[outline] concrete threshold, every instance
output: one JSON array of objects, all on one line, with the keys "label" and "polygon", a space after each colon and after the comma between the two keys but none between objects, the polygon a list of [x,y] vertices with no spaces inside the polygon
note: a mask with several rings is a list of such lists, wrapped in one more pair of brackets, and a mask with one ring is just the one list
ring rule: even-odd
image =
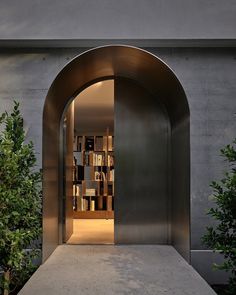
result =
[{"label": "concrete threshold", "polygon": [[172,246],[148,245],[60,245],[54,252],[45,263],[41,265],[24,287],[18,294],[23,295],[84,295],[157,295],[214,295],[216,294],[197,272],[180,256]]}]

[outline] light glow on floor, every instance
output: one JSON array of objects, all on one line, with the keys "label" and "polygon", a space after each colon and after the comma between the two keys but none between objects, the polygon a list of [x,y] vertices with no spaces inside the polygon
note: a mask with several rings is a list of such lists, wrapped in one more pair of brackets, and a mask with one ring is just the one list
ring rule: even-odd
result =
[{"label": "light glow on floor", "polygon": [[71,237],[68,241],[67,244],[114,244],[114,220],[112,219],[74,219],[73,222],[73,233]]}]

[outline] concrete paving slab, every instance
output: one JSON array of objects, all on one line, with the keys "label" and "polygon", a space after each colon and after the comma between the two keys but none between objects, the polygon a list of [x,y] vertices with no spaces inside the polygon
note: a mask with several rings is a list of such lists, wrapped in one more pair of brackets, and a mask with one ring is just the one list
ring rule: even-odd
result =
[{"label": "concrete paving slab", "polygon": [[176,251],[172,246],[147,245],[60,245],[44,264],[39,267],[39,268],[19,293],[19,295],[76,295],[133,295],[208,295],[214,295],[216,294],[202,278]]}]

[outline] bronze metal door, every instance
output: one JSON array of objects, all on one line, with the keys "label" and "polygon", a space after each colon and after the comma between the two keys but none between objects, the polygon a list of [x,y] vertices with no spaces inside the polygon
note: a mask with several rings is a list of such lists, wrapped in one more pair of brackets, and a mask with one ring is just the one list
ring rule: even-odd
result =
[{"label": "bronze metal door", "polygon": [[67,111],[65,117],[63,129],[63,138],[64,142],[63,146],[64,152],[63,150],[64,158],[64,165],[63,177],[64,181],[63,192],[64,213],[63,215],[65,219],[64,222],[64,231],[63,242],[67,242],[71,236],[73,232],[73,147],[74,125],[74,106],[72,102]]},{"label": "bronze metal door", "polygon": [[169,151],[170,131],[169,120],[165,109],[158,99],[151,94],[139,84],[131,79],[121,78],[115,78],[115,159],[116,163],[115,176],[115,243],[122,244],[167,244],[169,241],[169,211],[170,197],[168,189],[169,173]]}]

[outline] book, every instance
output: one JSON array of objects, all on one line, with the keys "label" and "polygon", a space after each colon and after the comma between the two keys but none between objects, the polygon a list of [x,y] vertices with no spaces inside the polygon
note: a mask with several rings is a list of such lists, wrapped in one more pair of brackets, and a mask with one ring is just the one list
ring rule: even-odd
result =
[{"label": "book", "polygon": [[108,153],[108,163],[107,164],[110,168],[110,166],[114,166],[114,156],[113,155],[109,155]]},{"label": "book", "polygon": [[89,166],[90,162],[89,164],[89,154],[88,153],[84,153],[84,164],[85,166]]},{"label": "book", "polygon": [[107,211],[112,211],[112,196],[108,195],[107,198]]},{"label": "book", "polygon": [[103,208],[103,196],[99,195],[101,196],[98,196],[98,210],[102,210]]},{"label": "book", "polygon": [[108,184],[108,190],[107,194],[109,195],[113,195],[113,184]]},{"label": "book", "polygon": [[96,166],[96,153],[93,153],[93,166]]},{"label": "book", "polygon": [[111,171],[110,169],[109,176],[109,181],[114,181],[114,169],[112,169]]},{"label": "book", "polygon": [[103,160],[102,162],[102,156],[103,155],[99,154],[97,156],[97,166],[102,166],[103,162],[102,164]]},{"label": "book", "polygon": [[95,200],[91,200],[90,203],[90,211],[95,211]]},{"label": "book", "polygon": [[82,198],[81,206],[82,205],[81,211],[87,211],[88,209],[88,200],[86,198]]},{"label": "book", "polygon": [[89,153],[89,166],[93,166],[94,165],[93,160],[93,156],[94,154],[91,150]]},{"label": "book", "polygon": [[81,196],[77,196],[76,200],[77,202],[77,211],[83,211],[83,198]]},{"label": "book", "polygon": [[80,187],[77,185],[75,185],[75,194],[76,198],[78,196],[80,196]]}]

